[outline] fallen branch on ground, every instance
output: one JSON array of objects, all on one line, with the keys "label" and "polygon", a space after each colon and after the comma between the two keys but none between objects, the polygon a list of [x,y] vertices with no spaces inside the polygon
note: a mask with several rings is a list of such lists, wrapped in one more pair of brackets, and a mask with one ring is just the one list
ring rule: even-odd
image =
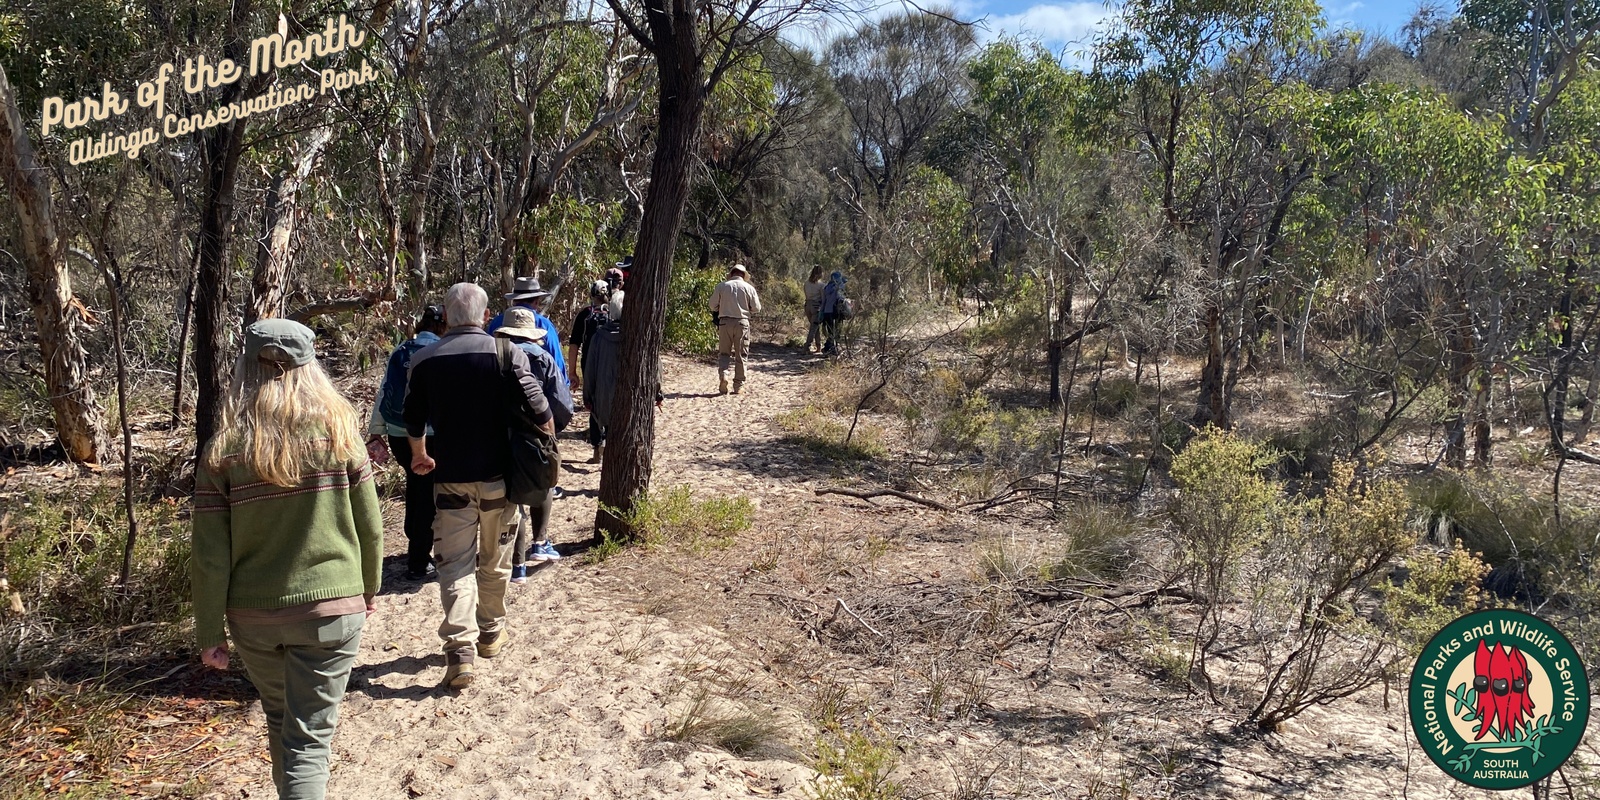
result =
[{"label": "fallen branch on ground", "polygon": [[954,513],[957,509],[942,503],[924,498],[902,491],[891,489],[882,489],[863,492],[850,490],[829,488],[815,490],[816,495],[827,495],[831,494],[847,496],[864,500],[887,496],[895,497],[942,511]]},{"label": "fallen branch on ground", "polygon": [[888,641],[886,636],[871,625],[849,608],[841,598],[836,598],[836,605],[833,613],[823,625],[830,624],[837,616],[839,611],[843,611],[871,632],[876,635],[881,639]]}]

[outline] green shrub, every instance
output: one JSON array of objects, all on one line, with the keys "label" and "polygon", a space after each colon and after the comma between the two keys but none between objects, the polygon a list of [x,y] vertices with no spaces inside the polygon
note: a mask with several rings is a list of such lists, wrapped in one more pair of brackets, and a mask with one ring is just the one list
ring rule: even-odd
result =
[{"label": "green shrub", "polygon": [[1456,543],[1445,553],[1434,552],[1424,547],[1417,547],[1407,556],[1405,573],[1397,580],[1381,587],[1383,596],[1382,615],[1390,629],[1402,644],[1404,653],[1410,656],[1418,654],[1432,636],[1456,617],[1479,606],[1483,601],[1481,586],[1489,566]]},{"label": "green shrub", "polygon": [[715,269],[699,270],[679,265],[673,268],[669,283],[664,342],[670,348],[686,353],[707,353],[715,351],[717,344],[717,331],[709,310],[709,304],[713,291],[724,279],[725,274]]},{"label": "green shrub", "polygon": [[155,635],[141,635],[144,640],[179,639],[179,624],[188,617],[189,585],[188,565],[190,538],[186,526],[178,520],[178,504],[165,502],[138,506],[140,526],[127,586],[118,586],[126,533],[117,487],[106,484],[86,496],[62,497],[31,490],[0,519],[0,575],[21,598],[25,614],[0,622],[0,643],[5,655],[0,667],[0,678],[10,679],[49,665],[43,660],[59,655],[59,648],[41,645],[57,634],[80,642],[109,630],[132,625],[155,628]]},{"label": "green shrub", "polygon": [[1179,491],[1172,508],[1181,563],[1195,589],[1213,606],[1226,601],[1234,595],[1245,554],[1260,543],[1279,504],[1279,489],[1262,474],[1278,459],[1274,452],[1229,432],[1207,427],[1175,457],[1170,471]]},{"label": "green shrub", "polygon": [[726,548],[733,544],[737,535],[751,527],[755,507],[745,496],[717,497],[701,500],[694,499],[689,486],[677,486],[658,491],[653,491],[641,497],[622,519],[647,547],[670,543],[684,544],[694,549],[707,547]]},{"label": "green shrub", "polygon": [[770,277],[760,282],[759,290],[765,314],[771,316],[796,316],[803,315],[804,299],[804,290],[800,283],[792,278],[784,277]]},{"label": "green shrub", "polygon": [[849,731],[831,734],[818,741],[812,766],[820,774],[815,782],[806,787],[806,794],[814,800],[895,800],[904,796],[904,788],[889,778],[898,762],[897,752],[892,742],[881,742],[862,732]]},{"label": "green shrub", "polygon": [[[1420,513],[1420,520],[1429,532],[1441,537],[1454,537],[1469,551],[1481,553],[1484,560],[1495,566],[1507,566],[1532,560],[1536,550],[1561,537],[1549,502],[1529,497],[1525,489],[1509,481],[1491,476],[1447,470],[1413,480],[1410,487],[1412,499]],[[1571,507],[1566,514],[1569,520],[1582,518],[1579,510]]]},{"label": "green shrub", "polygon": [[[1181,492],[1173,504],[1179,559],[1202,608],[1191,664],[1215,701],[1217,695],[1207,659],[1226,626],[1256,654],[1259,668],[1248,718],[1269,731],[1312,706],[1346,697],[1392,675],[1422,629],[1475,603],[1474,576],[1480,574],[1463,555],[1441,561],[1422,550],[1409,522],[1413,513],[1400,483],[1360,473],[1350,462],[1334,462],[1322,496],[1286,496],[1284,485],[1261,475],[1277,458],[1269,448],[1208,428],[1175,459],[1172,472]],[[1415,563],[1414,580],[1397,590],[1380,586],[1397,558]],[[1375,591],[1390,591],[1390,599],[1375,621],[1357,609],[1360,599]],[[1236,612],[1224,612],[1232,600],[1243,606]]]}]

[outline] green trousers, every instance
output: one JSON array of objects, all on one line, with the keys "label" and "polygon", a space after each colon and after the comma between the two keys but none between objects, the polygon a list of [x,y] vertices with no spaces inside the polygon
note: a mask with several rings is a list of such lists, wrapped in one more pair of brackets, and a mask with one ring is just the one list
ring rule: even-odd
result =
[{"label": "green trousers", "polygon": [[229,623],[232,642],[261,698],[267,722],[274,781],[280,800],[324,800],[329,773],[329,760],[338,711],[358,650],[365,616],[364,612],[283,624]]}]

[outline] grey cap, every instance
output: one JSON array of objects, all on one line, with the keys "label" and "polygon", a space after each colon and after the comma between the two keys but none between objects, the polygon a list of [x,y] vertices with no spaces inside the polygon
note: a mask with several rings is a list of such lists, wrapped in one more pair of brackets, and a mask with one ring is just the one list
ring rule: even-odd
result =
[{"label": "grey cap", "polygon": [[306,326],[293,320],[274,318],[258,320],[245,327],[245,355],[249,357],[295,367],[303,366],[315,360],[314,345],[314,333]]}]

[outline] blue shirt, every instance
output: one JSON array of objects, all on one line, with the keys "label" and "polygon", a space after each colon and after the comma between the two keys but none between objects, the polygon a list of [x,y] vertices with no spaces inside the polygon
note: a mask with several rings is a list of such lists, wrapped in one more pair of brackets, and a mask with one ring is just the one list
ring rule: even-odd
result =
[{"label": "blue shirt", "polygon": [[[546,331],[547,335],[539,344],[552,357],[563,385],[567,383],[567,368],[562,349],[559,331],[552,321],[535,311],[535,319],[540,328]],[[484,330],[491,335],[503,325],[504,312],[498,313]]]}]

